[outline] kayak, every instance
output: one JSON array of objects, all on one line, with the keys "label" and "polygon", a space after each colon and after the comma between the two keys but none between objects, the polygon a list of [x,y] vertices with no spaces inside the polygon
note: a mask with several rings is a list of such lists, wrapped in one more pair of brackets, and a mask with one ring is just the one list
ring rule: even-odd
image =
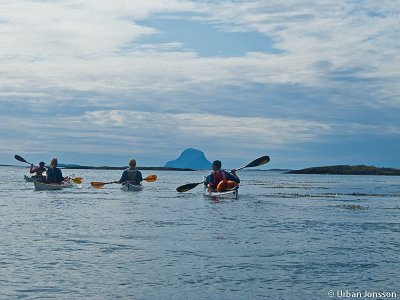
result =
[{"label": "kayak", "polygon": [[24,175],[24,178],[26,182],[33,182],[37,180],[37,177],[31,176],[33,177],[30,177],[26,175]]},{"label": "kayak", "polygon": [[70,182],[63,182],[60,184],[52,183],[52,184],[35,181],[34,180],[35,189],[40,191],[49,190],[63,190],[61,189],[72,187],[72,183]]},{"label": "kayak", "polygon": [[139,191],[143,190],[143,186],[142,185],[138,185],[127,183],[121,185],[121,189],[124,191]]},{"label": "kayak", "polygon": [[238,192],[239,186],[234,187],[234,188],[223,192],[211,191],[206,187],[204,187],[204,191],[203,192],[204,196],[206,196],[216,198],[224,198],[237,199],[238,197]]},{"label": "kayak", "polygon": [[[38,180],[38,176],[35,175],[31,176],[24,175],[24,178],[26,182],[33,182],[37,180]],[[44,179],[46,178],[46,174],[44,171],[42,174],[42,178],[41,176],[42,180],[44,177]]]}]

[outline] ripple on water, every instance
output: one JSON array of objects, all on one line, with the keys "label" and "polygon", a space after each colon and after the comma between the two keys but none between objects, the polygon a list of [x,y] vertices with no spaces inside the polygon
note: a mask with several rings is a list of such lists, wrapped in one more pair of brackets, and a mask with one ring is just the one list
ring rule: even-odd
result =
[{"label": "ripple on water", "polygon": [[146,185],[141,193],[128,193],[121,191],[118,185],[109,185],[101,189],[88,188],[90,181],[111,181],[119,178],[121,171],[81,170],[74,173],[84,178],[83,186],[60,192],[35,192],[32,185],[22,181],[26,168],[2,168],[0,175],[0,248],[0,290],[4,299],[26,298],[31,299],[257,299],[325,299],[327,290],[345,288],[356,290],[360,288],[393,290],[400,280],[398,269],[400,240],[399,205],[400,196],[397,179],[392,177],[298,176],[267,172],[242,172],[239,199],[216,201],[203,197],[200,187],[182,194],[174,190],[185,182],[199,182],[205,172],[173,172],[157,171],[158,181]]}]

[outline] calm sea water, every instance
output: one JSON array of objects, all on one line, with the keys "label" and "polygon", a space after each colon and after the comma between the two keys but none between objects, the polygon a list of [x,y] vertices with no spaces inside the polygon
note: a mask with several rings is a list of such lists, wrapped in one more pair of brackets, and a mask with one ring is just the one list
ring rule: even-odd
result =
[{"label": "calm sea water", "polygon": [[24,182],[23,175],[27,174],[26,168],[0,167],[0,299],[299,299],[339,299],[346,292],[395,292],[400,299],[400,177],[364,176],[289,175],[271,172],[240,171],[241,184],[239,200],[206,199],[201,193],[201,186],[182,194],[176,193],[175,188],[184,183],[201,181],[208,172],[185,172],[143,171],[143,175],[158,174],[158,180],[153,183],[144,182],[145,188],[142,192],[122,192],[117,184],[111,184],[102,189],[89,188],[89,181],[110,181],[119,179],[121,171],[81,170],[64,170],[64,175],[73,173],[84,178],[82,187],[59,191],[34,191],[33,184]]}]

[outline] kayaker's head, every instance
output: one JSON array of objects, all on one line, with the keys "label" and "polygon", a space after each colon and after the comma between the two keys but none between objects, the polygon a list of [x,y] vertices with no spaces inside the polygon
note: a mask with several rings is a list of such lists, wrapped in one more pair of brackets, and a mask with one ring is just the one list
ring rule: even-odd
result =
[{"label": "kayaker's head", "polygon": [[40,163],[39,161],[39,166],[42,167],[46,166],[45,165],[45,164],[42,160]]},{"label": "kayaker's head", "polygon": [[220,170],[222,165],[221,161],[217,160],[215,160],[214,162],[213,160],[212,167],[213,171],[218,171]]},{"label": "kayaker's head", "polygon": [[52,168],[56,168],[58,164],[58,162],[57,158],[53,158],[50,163],[50,165]]},{"label": "kayaker's head", "polygon": [[131,159],[129,163],[129,165],[132,169],[133,168],[136,166],[136,160],[135,159]]}]

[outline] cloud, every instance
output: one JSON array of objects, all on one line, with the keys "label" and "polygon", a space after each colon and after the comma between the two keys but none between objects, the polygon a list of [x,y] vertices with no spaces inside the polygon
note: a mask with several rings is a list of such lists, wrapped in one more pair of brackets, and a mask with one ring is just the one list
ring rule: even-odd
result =
[{"label": "cloud", "polygon": [[[232,150],[230,155],[239,155],[240,151],[270,147],[282,150],[297,143],[307,149],[306,143],[321,142],[341,143],[336,137],[363,134],[387,135],[394,141],[398,138],[400,93],[400,70],[399,7],[395,1],[297,1],[176,1],[172,0],[136,2],[119,0],[113,1],[44,1],[23,0],[19,1],[0,1],[0,64],[0,113],[5,134],[0,138],[2,151],[41,148],[31,137],[56,142],[50,144],[59,150],[90,152],[100,151],[125,152],[124,147],[137,148],[144,153],[175,152],[181,148],[208,145],[210,151],[230,145],[242,150]],[[183,35],[159,42],[142,42],[146,38],[167,35],[172,28],[163,27],[167,18],[204,25],[222,36],[225,32],[256,33],[265,37],[266,51],[245,48],[236,55],[225,56],[221,53],[205,56]],[[245,45],[241,39],[237,44]]]},{"label": "cloud", "polygon": [[138,25],[136,21],[158,11],[179,11],[189,7],[176,1],[147,1],[142,4],[137,3],[130,5],[125,1],[116,0],[112,2],[106,1],[34,1],[24,0],[22,1],[2,1],[0,19],[3,20],[1,33],[5,39],[0,53],[16,59],[56,61],[71,58],[77,59],[81,58],[94,59],[115,52],[122,45],[136,39],[141,36],[156,33],[154,29]]},{"label": "cloud", "polygon": [[[289,119],[250,117],[232,117],[214,114],[178,113],[177,114],[119,110],[88,111],[79,116],[58,118],[57,116],[49,117],[43,122],[39,115],[24,119],[23,127],[15,117],[4,117],[0,129],[4,134],[2,138],[3,145],[0,149],[1,153],[23,153],[49,155],[48,151],[64,157],[66,156],[55,153],[77,153],[74,163],[87,164],[81,157],[105,156],[110,155],[120,157],[119,164],[123,163],[123,159],[133,154],[145,164],[152,165],[162,165],[169,159],[175,158],[184,148],[193,147],[203,150],[210,157],[221,157],[234,166],[236,157],[264,155],[270,155],[283,167],[295,163],[303,153],[312,153],[317,149],[325,151],[332,161],[338,153],[349,156],[341,145],[347,143],[355,147],[364,140],[379,138],[385,140],[393,134],[399,135],[400,127],[354,123],[324,123],[301,119]],[[307,161],[321,161],[322,154],[315,153]]]},{"label": "cloud", "polygon": [[[264,65],[264,70],[273,70],[269,74],[279,74],[278,78],[284,82],[295,82],[312,86],[339,87],[343,82],[333,75],[344,71],[355,70],[346,79],[352,81],[352,78],[369,80],[369,84],[373,84],[375,88],[384,91],[390,90],[397,94],[399,89],[389,81],[400,78],[400,71],[395,67],[400,61],[400,44],[398,36],[400,7],[392,1],[361,1],[346,1],[342,2],[330,1],[286,1],[284,5],[278,1],[255,1],[248,3],[234,3],[224,2],[219,9],[215,9],[210,17],[212,21],[222,26],[227,30],[233,30],[237,28],[256,31],[271,37],[275,40],[275,47],[283,51],[284,55],[260,56],[260,61],[268,61],[271,66]],[[386,98],[388,104],[398,105],[398,100]],[[278,80],[264,77],[267,81],[279,82]],[[324,63],[326,67],[317,67]]]},{"label": "cloud", "polygon": [[[126,149],[140,147],[144,153],[151,148],[155,151],[159,151],[183,149],[189,145],[196,145],[209,148],[227,147],[242,148],[256,148],[275,147],[279,145],[310,141],[330,131],[329,126],[317,122],[302,120],[284,120],[269,118],[234,117],[212,114],[197,114],[189,113],[171,114],[135,111],[121,111],[112,110],[87,112],[83,116],[64,118],[47,118],[46,122],[40,123],[40,117],[26,119],[23,129],[10,118],[5,119],[9,125],[3,125],[2,130],[15,137],[20,137],[14,150],[21,147],[39,151],[43,145],[51,144],[60,151],[97,152],[95,153],[110,152],[126,153]],[[29,136],[36,136],[35,142],[30,140]]]},{"label": "cloud", "polygon": [[227,142],[232,139],[238,139],[245,142],[256,141],[263,139],[267,140],[272,144],[280,144],[299,141],[311,140],[321,133],[329,131],[329,126],[316,122],[301,120],[283,120],[268,118],[232,117],[214,114],[195,114],[191,113],[171,114],[131,111],[98,111],[94,112],[87,112],[83,117],[85,124],[91,123],[105,128],[114,127],[132,128],[138,130],[145,126],[146,134],[155,133],[155,137],[161,136],[169,136],[173,135],[177,138],[197,138],[213,140],[220,140]]},{"label": "cloud", "polygon": [[[363,2],[364,6],[356,2],[337,3],[332,1],[308,2],[289,1],[285,6],[275,1],[254,1],[247,3],[218,2],[214,3],[182,1],[147,1],[143,4],[129,4],[125,1],[95,1],[74,1],[40,2],[26,1],[3,1],[0,17],[3,21],[1,35],[4,42],[0,50],[0,56],[5,58],[1,80],[3,89],[28,94],[38,90],[49,95],[52,101],[63,101],[54,95],[54,90],[89,91],[111,95],[119,92],[132,95],[137,93],[182,91],[206,85],[216,87],[231,85],[268,84],[299,84],[311,87],[341,87],[343,75],[349,81],[363,79],[375,87],[385,91],[385,95],[376,95],[380,104],[399,104],[390,96],[398,93],[398,87],[391,82],[400,78],[400,72],[396,66],[400,59],[397,31],[398,17],[394,12],[399,11],[391,2],[385,1],[377,7],[372,1]],[[241,57],[226,57],[202,58],[194,51],[179,51],[183,41],[173,41],[169,43],[140,45],[135,42],[141,37],[159,33],[159,28],[140,25],[140,21],[149,17],[178,14],[183,18],[196,20],[190,13],[200,15],[197,20],[210,23],[219,31],[256,31],[272,38],[282,53],[249,53]],[[362,83],[353,84],[358,87],[366,85]]]}]

